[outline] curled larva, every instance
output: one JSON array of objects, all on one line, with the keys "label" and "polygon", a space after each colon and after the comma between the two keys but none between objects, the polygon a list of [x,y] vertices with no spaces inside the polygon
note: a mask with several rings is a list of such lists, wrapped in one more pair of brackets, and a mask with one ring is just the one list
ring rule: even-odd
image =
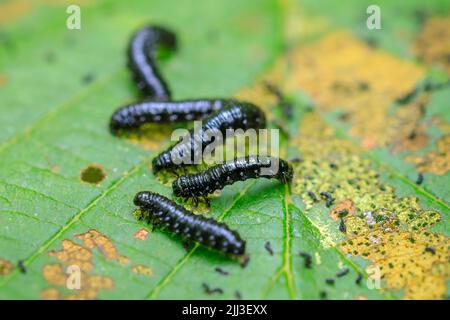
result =
[{"label": "curled larva", "polygon": [[155,226],[159,226],[169,231],[181,236],[184,240],[196,242],[211,249],[217,250],[225,254],[236,256],[241,256],[245,254],[245,243],[237,232],[229,229],[225,223],[218,222],[213,219],[194,214],[175,202],[161,195],[147,191],[143,191],[136,194],[134,200],[134,204],[139,207],[141,212],[138,218],[146,220]]},{"label": "curled larva", "polygon": [[272,178],[280,180],[283,183],[288,183],[292,180],[293,174],[293,167],[285,160],[273,157],[257,156],[249,156],[228,161],[223,164],[216,165],[198,173],[194,174],[188,174],[177,178],[172,185],[173,191],[176,196],[187,198],[192,198],[205,197],[217,190],[219,190],[238,181],[263,177],[271,179]]},{"label": "curled larva", "polygon": [[206,117],[216,111],[222,108],[225,104],[229,104],[231,100],[221,99],[196,99],[192,100],[164,102],[152,101],[144,101],[124,106],[115,111],[110,120],[110,131],[115,134],[121,130],[128,130],[137,129],[142,125],[146,123],[168,123],[180,121],[198,120]]},{"label": "curled larva", "polygon": [[144,95],[158,101],[167,101],[171,99],[171,94],[168,86],[161,75],[155,63],[155,53],[157,46],[165,46],[174,51],[177,46],[175,34],[167,29],[157,26],[146,26],[136,31],[132,37],[128,47],[128,65],[139,88]]},{"label": "curled larva", "polygon": [[[182,139],[154,158],[152,162],[153,171],[155,173],[161,170],[174,170],[186,164],[184,160],[188,159],[192,165],[195,155],[202,154],[207,145],[211,143],[210,138],[206,133],[211,132],[217,132],[221,134],[224,141],[227,136],[226,131],[229,129],[237,130],[258,129],[264,128],[266,124],[264,113],[256,106],[248,102],[230,101],[230,103],[204,120],[201,130],[195,132],[192,128],[189,132],[188,139]],[[173,159],[177,159],[177,164]]]}]

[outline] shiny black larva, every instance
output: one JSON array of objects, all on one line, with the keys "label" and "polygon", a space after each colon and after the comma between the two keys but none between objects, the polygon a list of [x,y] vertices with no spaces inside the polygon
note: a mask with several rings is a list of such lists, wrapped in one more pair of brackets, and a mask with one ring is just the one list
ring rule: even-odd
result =
[{"label": "shiny black larva", "polygon": [[170,123],[180,121],[185,121],[202,119],[219,110],[225,105],[230,103],[231,100],[221,99],[195,99],[191,100],[163,102],[159,101],[146,101],[130,104],[122,107],[115,111],[110,120],[110,131],[115,134],[122,130],[130,130],[137,129],[145,123]]},{"label": "shiny black larva", "polygon": [[157,26],[146,26],[136,31],[129,42],[128,49],[128,65],[133,74],[133,77],[142,93],[146,96],[158,101],[167,101],[171,99],[171,93],[167,85],[156,66],[155,59],[155,53],[157,46],[163,46],[173,50],[177,48],[177,43],[175,34],[169,30],[165,28]]},{"label": "shiny black larva", "polygon": [[[179,177],[173,182],[172,186],[174,194],[179,197],[196,199],[199,197],[206,197],[215,191],[239,181],[243,181],[248,179],[264,177],[265,178],[274,178],[279,180],[283,183],[288,183],[292,180],[293,174],[293,167],[285,160],[273,157],[257,156],[247,156],[249,157],[238,158],[219,165],[213,166],[205,170],[195,174],[189,174]],[[265,168],[266,172],[263,171]]]},{"label": "shiny black larva", "polygon": [[236,257],[245,255],[245,242],[236,231],[229,229],[225,223],[215,221],[214,219],[207,218],[201,215],[196,215],[186,209],[182,206],[163,196],[149,191],[143,191],[136,194],[133,203],[141,209],[137,217],[141,219],[145,219],[155,226],[159,226],[181,236],[184,240],[196,242],[209,248],[220,251],[225,254],[231,255]]},{"label": "shiny black larva", "polygon": [[231,129],[235,130],[240,129],[244,130],[253,129],[257,130],[265,127],[266,121],[264,113],[257,107],[250,103],[231,100],[230,103],[204,120],[201,130],[195,131],[191,128],[187,139],[182,139],[154,158],[152,162],[153,173],[156,173],[162,170],[175,170],[187,164],[193,164],[196,157],[199,153],[202,154],[205,149],[211,142],[211,137],[206,133],[211,132],[217,132],[222,134],[223,140],[227,137],[227,130]]}]

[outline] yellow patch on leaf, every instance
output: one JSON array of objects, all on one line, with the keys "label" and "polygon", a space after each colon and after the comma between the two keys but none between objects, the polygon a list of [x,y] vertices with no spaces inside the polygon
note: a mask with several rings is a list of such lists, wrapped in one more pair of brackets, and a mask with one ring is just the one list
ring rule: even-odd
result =
[{"label": "yellow patch on leaf", "polygon": [[127,257],[119,255],[117,250],[115,246],[111,240],[107,237],[101,233],[94,229],[92,229],[87,232],[83,234],[76,235],[75,237],[79,239],[83,240],[85,246],[90,249],[97,247],[100,251],[107,259],[112,260],[116,260],[122,264],[126,264],[130,261]]},{"label": "yellow patch on leaf", "polygon": [[4,259],[0,258],[0,276],[6,275],[10,273],[14,268],[13,264],[10,262]]},{"label": "yellow patch on leaf", "polygon": [[426,64],[441,64],[450,74],[450,17],[434,17],[428,20],[427,20],[421,32],[415,42],[413,48],[418,57]]},{"label": "yellow patch on leaf", "polygon": [[344,217],[348,239],[340,245],[344,253],[362,257],[371,261],[371,268],[379,267],[389,289],[404,289],[406,299],[414,298],[441,298],[445,293],[445,282],[448,277],[449,241],[448,237],[428,231],[431,226],[440,221],[441,217],[437,211],[422,209],[416,197],[403,197],[397,196],[393,187],[382,183],[377,172],[373,170],[371,163],[361,156],[362,150],[350,142],[336,138],[332,129],[315,113],[310,112],[305,115],[300,125],[301,133],[293,142],[303,157],[295,167],[294,192],[300,194],[307,208],[307,213],[315,204],[308,194],[308,190],[318,194],[323,191],[328,192],[335,198],[335,205],[330,214],[334,219],[338,218],[338,212],[344,208],[353,213]]},{"label": "yellow patch on leaf", "polygon": [[58,259],[62,263],[50,264],[45,265],[43,269],[43,276],[49,284],[65,289],[71,275],[66,269],[74,266],[78,267],[80,272],[79,276],[80,289],[74,290],[74,294],[64,295],[56,288],[50,288],[44,289],[41,293],[42,299],[67,299],[71,300],[76,299],[96,299],[99,289],[109,289],[113,288],[113,280],[109,277],[90,273],[93,268],[93,256],[92,251],[67,239],[62,240],[62,250],[50,250],[48,254]]},{"label": "yellow patch on leaf", "polygon": [[388,111],[389,106],[398,98],[403,96],[412,90],[417,82],[424,76],[424,70],[411,62],[401,60],[388,53],[374,49],[345,32],[339,32],[327,36],[315,43],[297,47],[289,53],[287,58],[292,69],[291,75],[287,81],[285,89],[289,91],[302,90],[307,92],[317,104],[318,110],[325,111],[336,109],[343,111],[351,125],[350,135],[361,138],[365,147],[372,148],[389,144],[392,137],[389,127],[395,125],[396,116],[391,116]]},{"label": "yellow patch on leaf", "polygon": [[31,9],[32,5],[31,1],[23,0],[17,0],[13,1],[7,1],[1,4],[0,5],[0,24],[4,24],[8,22],[13,21],[21,17],[25,14]]},{"label": "yellow patch on leaf", "polygon": [[371,260],[374,265],[378,267],[381,273],[381,278],[385,279],[388,287],[398,289],[405,289],[405,299],[440,299],[445,293],[445,283],[448,278],[450,269],[448,262],[450,258],[449,249],[449,241],[447,237],[424,230],[417,232],[407,232],[396,229],[389,232],[378,229],[345,241],[342,245],[342,250],[346,253],[363,256],[367,259]]},{"label": "yellow patch on leaf", "polygon": [[437,141],[436,149],[429,152],[422,156],[409,156],[404,159],[409,162],[415,163],[418,171],[421,172],[429,172],[438,175],[442,175],[446,173],[450,170],[450,135],[445,135]]},{"label": "yellow patch on leaf", "polygon": [[[49,284],[59,287],[62,291],[55,288],[47,288],[40,293],[43,299],[96,299],[99,289],[110,289],[114,286],[113,281],[110,277],[96,274],[91,274],[94,266],[92,249],[97,248],[102,255],[107,259],[117,261],[123,265],[129,262],[128,258],[119,254],[113,242],[107,236],[92,228],[85,233],[74,236],[83,241],[83,245],[78,244],[69,239],[65,239],[61,241],[62,250],[51,250],[48,252],[49,256],[55,257],[60,263],[45,265],[43,269],[43,275]],[[62,290],[66,288],[71,274],[67,269],[74,266],[80,269],[80,282],[81,288],[73,294],[67,295],[63,295]]]},{"label": "yellow patch on leaf", "polygon": [[68,266],[71,265],[77,265],[82,270],[86,272],[90,272],[93,268],[92,257],[93,255],[91,251],[80,245],[79,245],[68,239],[65,239],[61,241],[62,249],[58,251],[59,250],[52,250],[48,252],[48,255],[56,258]]},{"label": "yellow patch on leaf", "polygon": [[149,231],[146,229],[144,228],[140,228],[134,235],[134,236],[137,240],[141,240],[143,241],[147,239],[149,234]]},{"label": "yellow patch on leaf", "polygon": [[416,151],[426,146],[429,140],[429,138],[425,131],[426,126],[420,122],[425,112],[425,108],[429,101],[429,93],[421,93],[418,97],[411,102],[396,109],[394,117],[391,121],[391,125],[387,129],[387,134],[390,138],[390,144],[392,152],[397,153],[403,151]]},{"label": "yellow patch on leaf", "polygon": [[336,206],[331,210],[330,215],[334,220],[339,220],[344,217],[348,217],[354,215],[356,209],[354,204],[352,200],[350,199],[346,199],[336,204]]},{"label": "yellow patch on leaf", "polygon": [[148,276],[153,276],[153,270],[145,265],[140,264],[138,265],[133,266],[132,271],[137,274],[142,274]]},{"label": "yellow patch on leaf", "polygon": [[[42,4],[46,5],[50,5],[67,6],[74,3],[72,0],[45,0],[41,1],[19,0],[8,0],[0,4],[0,25],[13,22],[23,17],[30,12]],[[91,0],[79,0],[75,3],[78,5],[86,5],[94,2]]]},{"label": "yellow patch on leaf", "polygon": [[173,131],[173,128],[170,126],[150,123],[144,125],[139,129],[140,133],[127,133],[129,134],[127,138],[129,142],[139,146],[145,150],[149,151],[153,151],[160,147],[163,142],[170,138]]},{"label": "yellow patch on leaf", "polygon": [[279,101],[276,95],[268,90],[267,85],[272,85],[277,84],[277,86],[281,84],[287,72],[287,68],[286,61],[280,58],[271,69],[269,72],[265,73],[251,85],[237,92],[234,96],[237,100],[238,99],[251,102],[262,108],[266,113],[269,118],[269,120],[272,115],[272,111],[271,109],[275,107]]},{"label": "yellow patch on leaf", "polygon": [[6,83],[7,79],[7,77],[5,75],[1,74],[0,75],[0,86],[2,86]]}]

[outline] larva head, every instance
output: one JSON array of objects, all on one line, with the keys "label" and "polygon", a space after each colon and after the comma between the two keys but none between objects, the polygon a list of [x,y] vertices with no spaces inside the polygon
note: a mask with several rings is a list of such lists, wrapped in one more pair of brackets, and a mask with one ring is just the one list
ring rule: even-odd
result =
[{"label": "larva head", "polygon": [[147,191],[141,191],[136,194],[133,201],[136,206],[143,208],[150,208],[153,206],[155,194],[151,192]]},{"label": "larva head", "polygon": [[245,254],[245,248],[246,244],[245,241],[241,241],[233,250],[233,254],[236,255],[240,256]]},{"label": "larva head", "polygon": [[123,131],[131,130],[136,128],[140,124],[136,120],[134,113],[134,105],[127,105],[120,108],[114,112],[110,119],[109,127],[112,134],[117,135]]},{"label": "larva head", "polygon": [[225,250],[226,253],[236,256],[241,256],[245,254],[245,245],[246,245],[245,241],[242,240],[236,232],[233,232],[236,234],[237,238],[234,242],[229,244]]},{"label": "larva head", "polygon": [[189,178],[186,176],[182,176],[173,181],[172,186],[173,192],[175,196],[180,197],[189,197],[190,193],[190,189],[186,181]]},{"label": "larva head", "polygon": [[152,160],[152,169],[154,174],[156,174],[161,171],[165,169],[165,168],[170,169],[171,162],[170,157],[170,152],[164,151],[166,152],[164,152],[160,154]]},{"label": "larva head", "polygon": [[227,235],[224,240],[223,238],[219,245],[219,246],[223,247],[221,249],[224,253],[229,254],[235,256],[241,256],[245,254],[245,246],[246,244],[244,240],[243,241],[237,231],[227,229]]}]

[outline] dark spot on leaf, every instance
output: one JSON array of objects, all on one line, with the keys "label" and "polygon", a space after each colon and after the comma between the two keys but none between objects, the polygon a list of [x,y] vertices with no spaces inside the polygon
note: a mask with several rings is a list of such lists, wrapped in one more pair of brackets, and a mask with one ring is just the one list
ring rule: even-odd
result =
[{"label": "dark spot on leaf", "polygon": [[86,85],[91,83],[95,78],[95,77],[92,73],[88,73],[84,75],[83,75],[82,79],[82,83]]},{"label": "dark spot on leaf", "polygon": [[52,63],[56,62],[57,58],[56,54],[54,52],[50,51],[49,51],[44,54],[44,58],[45,62],[47,62],[49,64],[54,64]]}]

